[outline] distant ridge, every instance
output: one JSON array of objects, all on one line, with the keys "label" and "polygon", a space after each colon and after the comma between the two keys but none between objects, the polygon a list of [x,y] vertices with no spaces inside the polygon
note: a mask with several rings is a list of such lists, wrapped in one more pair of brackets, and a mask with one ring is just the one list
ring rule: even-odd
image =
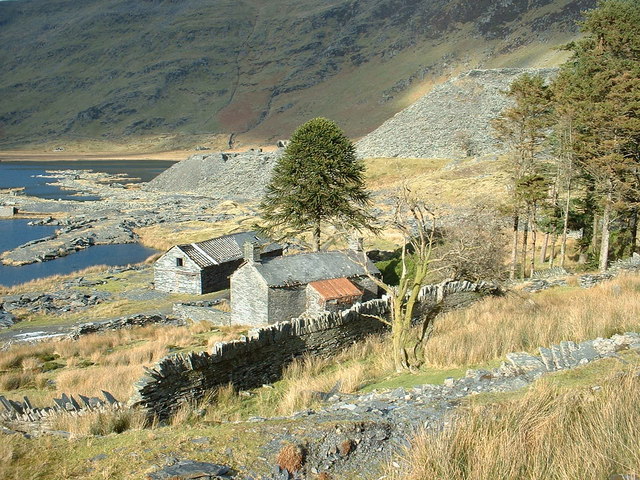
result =
[{"label": "distant ridge", "polygon": [[516,78],[526,72],[540,74],[549,79],[557,73],[557,69],[507,69],[479,70],[475,69],[462,74],[439,86],[410,106],[400,112],[358,142],[357,149],[358,155],[363,158],[386,157],[413,158],[460,158],[501,153],[504,149],[493,137],[491,123],[510,102],[503,93]]},{"label": "distant ridge", "polygon": [[169,148],[180,149],[210,143],[207,136],[216,135],[235,139],[234,147],[271,144],[279,138],[286,138],[296,127],[313,117],[324,116],[336,121],[352,137],[362,137],[406,106],[427,89],[461,71],[476,68],[557,66],[568,54],[552,49],[576,38],[582,11],[594,7],[597,0],[330,0],[246,0],[229,2],[198,0],[21,0],[0,2],[0,99],[0,148],[36,143],[91,142],[135,144],[137,138],[173,135]]}]

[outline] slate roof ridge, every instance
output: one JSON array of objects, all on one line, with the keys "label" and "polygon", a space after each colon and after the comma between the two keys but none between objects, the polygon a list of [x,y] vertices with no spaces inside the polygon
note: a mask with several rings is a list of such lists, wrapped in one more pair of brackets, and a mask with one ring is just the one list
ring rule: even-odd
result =
[{"label": "slate roof ridge", "polygon": [[239,232],[228,234],[197,242],[176,245],[176,247],[197,264],[199,267],[203,268],[235,260],[241,259],[243,255],[242,246],[247,240],[260,244],[263,248],[263,253],[267,253],[282,248],[278,243],[273,242],[267,238],[259,235],[257,231],[250,231],[246,232]]},{"label": "slate roof ridge", "polygon": [[352,278],[366,275],[368,271],[373,274],[381,273],[367,256],[367,269],[362,266],[355,257],[356,253],[351,250],[334,250],[332,251],[307,252],[264,259],[259,263],[252,264],[270,287],[276,287],[297,286],[320,280],[328,280],[338,278]]}]

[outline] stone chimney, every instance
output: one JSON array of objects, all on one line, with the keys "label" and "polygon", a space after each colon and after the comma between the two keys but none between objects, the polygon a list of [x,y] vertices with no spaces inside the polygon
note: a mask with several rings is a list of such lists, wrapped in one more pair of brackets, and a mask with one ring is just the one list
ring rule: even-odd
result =
[{"label": "stone chimney", "polygon": [[252,264],[256,263],[260,263],[260,247],[256,244],[248,241],[243,244],[243,256],[245,261]]},{"label": "stone chimney", "polygon": [[357,253],[362,253],[364,249],[363,244],[363,238],[364,237],[360,236],[357,232],[355,233],[349,237],[348,246],[349,250],[353,251]]}]

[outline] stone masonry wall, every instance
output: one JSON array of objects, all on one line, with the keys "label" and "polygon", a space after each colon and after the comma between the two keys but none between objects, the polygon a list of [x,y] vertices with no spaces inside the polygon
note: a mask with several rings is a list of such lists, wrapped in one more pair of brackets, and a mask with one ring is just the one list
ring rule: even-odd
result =
[{"label": "stone masonry wall", "polygon": [[[354,305],[351,309],[338,313],[325,313],[310,317],[302,317],[256,329],[240,340],[216,344],[212,352],[194,352],[187,354],[176,354],[165,357],[154,366],[146,370],[146,374],[136,385],[136,392],[129,402],[131,405],[143,407],[150,413],[165,419],[184,403],[202,398],[206,392],[229,383],[233,384],[236,389],[245,390],[278,380],[283,370],[293,359],[306,353],[315,356],[329,356],[370,334],[384,331],[385,325],[372,316],[386,316],[390,310],[387,297]],[[423,287],[420,297],[422,304],[443,303],[445,310],[454,308],[497,290],[494,285],[485,283],[474,284],[470,282],[450,282],[445,284]]]},{"label": "stone masonry wall", "polygon": [[311,319],[299,318],[292,321],[275,324],[251,331],[248,336],[241,340],[216,344],[212,352],[197,352],[167,356],[147,371],[145,376],[136,385],[136,393],[129,403],[135,406],[140,406],[162,418],[166,418],[184,403],[201,398],[209,390],[231,383],[239,390],[251,389],[279,379],[285,366],[294,358],[308,352],[313,355],[330,355],[369,334],[382,331],[385,325],[373,318],[361,314],[385,315],[389,304],[384,300],[374,300],[339,314],[325,314]]},{"label": "stone masonry wall", "polygon": [[[154,263],[154,285],[157,290],[165,292],[177,292],[193,294],[202,294],[202,283],[200,267],[176,247],[174,247]],[[183,267],[176,267],[176,258],[181,258],[183,262]]]}]

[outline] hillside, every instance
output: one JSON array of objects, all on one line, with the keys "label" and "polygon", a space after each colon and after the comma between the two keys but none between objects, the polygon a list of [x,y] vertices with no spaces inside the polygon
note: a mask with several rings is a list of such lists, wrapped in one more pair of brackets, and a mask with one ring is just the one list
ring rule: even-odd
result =
[{"label": "hillside", "polygon": [[595,5],[595,0],[476,1],[462,0],[335,0],[320,3],[310,0],[239,1],[159,0],[136,2],[129,0],[20,0],[0,2],[1,77],[0,146],[6,148],[26,143],[85,139],[124,140],[170,132],[185,135],[185,142],[194,142],[194,135],[232,134],[237,146],[285,137],[298,125],[313,116],[325,115],[338,121],[355,138],[369,132],[445,78],[469,68],[519,67],[556,65],[566,57],[551,48],[575,37],[580,12]]},{"label": "hillside", "polygon": [[546,78],[552,77],[558,71],[554,69],[495,69],[493,70],[471,70],[440,85],[359,141],[357,147],[359,156],[366,158],[384,157],[415,158],[460,158],[480,156],[498,153],[504,148],[496,140],[490,123],[510,104],[510,100],[504,93],[515,79],[524,73],[539,74]]}]

